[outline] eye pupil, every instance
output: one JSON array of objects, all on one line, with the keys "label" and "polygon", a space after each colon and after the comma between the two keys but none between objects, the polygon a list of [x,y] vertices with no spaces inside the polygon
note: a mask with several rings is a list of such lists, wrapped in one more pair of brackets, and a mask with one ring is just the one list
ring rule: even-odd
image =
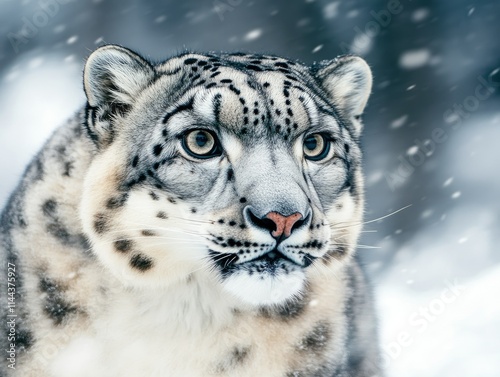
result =
[{"label": "eye pupil", "polygon": [[207,144],[208,140],[208,138],[206,134],[200,131],[201,132],[198,132],[195,139],[196,143],[199,147],[203,147]]},{"label": "eye pupil", "polygon": [[314,137],[310,137],[306,139],[304,144],[307,149],[312,151],[316,149],[318,144],[318,142],[316,138]]}]

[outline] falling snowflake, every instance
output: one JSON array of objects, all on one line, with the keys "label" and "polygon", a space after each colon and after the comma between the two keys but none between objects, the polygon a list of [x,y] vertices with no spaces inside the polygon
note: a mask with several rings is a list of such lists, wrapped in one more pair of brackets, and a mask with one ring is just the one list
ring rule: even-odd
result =
[{"label": "falling snowflake", "polygon": [[322,44],[317,46],[312,50],[312,53],[315,53],[319,51],[323,48],[323,45]]},{"label": "falling snowflake", "polygon": [[431,54],[430,50],[426,49],[419,49],[415,50],[410,50],[405,52],[401,55],[399,60],[399,64],[402,68],[412,70],[410,69],[415,69],[420,68],[428,64],[431,58]]},{"label": "falling snowflake", "polygon": [[78,36],[74,35],[67,39],[66,43],[69,45],[73,44],[78,41]]},{"label": "falling snowflake", "polygon": [[243,39],[246,41],[252,41],[258,39],[262,34],[262,30],[260,29],[254,29],[246,34]]},{"label": "falling snowflake", "polygon": [[405,115],[393,120],[390,125],[390,126],[392,129],[396,129],[401,127],[406,123],[408,119],[408,115],[405,114]]}]

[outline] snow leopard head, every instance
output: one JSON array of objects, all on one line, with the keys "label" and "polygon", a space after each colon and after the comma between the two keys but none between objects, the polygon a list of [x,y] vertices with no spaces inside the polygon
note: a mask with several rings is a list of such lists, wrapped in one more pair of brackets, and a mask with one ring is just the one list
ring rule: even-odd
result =
[{"label": "snow leopard head", "polygon": [[84,73],[84,86],[88,101],[85,127],[96,148],[96,155],[85,179],[81,212],[85,230],[100,261],[125,283],[135,286],[161,287],[178,283],[203,275],[217,281],[222,293],[256,306],[281,303],[301,294],[311,275],[325,273],[337,268],[352,255],[359,232],[363,206],[363,188],[359,139],[362,126],[360,119],[371,90],[371,72],[364,60],[355,56],[345,56],[310,67],[280,57],[254,54],[209,54],[185,53],[155,65],[125,48],[111,45],[97,49],[88,59]]}]

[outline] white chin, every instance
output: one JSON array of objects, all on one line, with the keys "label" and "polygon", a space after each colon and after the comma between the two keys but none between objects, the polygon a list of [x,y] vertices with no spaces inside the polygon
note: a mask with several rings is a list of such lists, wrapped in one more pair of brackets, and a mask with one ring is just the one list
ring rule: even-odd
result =
[{"label": "white chin", "polygon": [[298,270],[287,274],[283,273],[274,275],[258,273],[251,275],[244,271],[234,273],[225,279],[223,283],[224,289],[248,304],[257,306],[279,304],[284,302],[299,294],[304,286],[305,275],[302,271]]}]

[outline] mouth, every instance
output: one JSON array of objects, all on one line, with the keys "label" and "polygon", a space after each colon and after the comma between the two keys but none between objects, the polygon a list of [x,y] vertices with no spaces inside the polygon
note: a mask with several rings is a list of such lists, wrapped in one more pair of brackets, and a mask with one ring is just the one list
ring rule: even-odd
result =
[{"label": "mouth", "polygon": [[272,275],[275,275],[282,271],[287,273],[293,270],[303,269],[309,266],[314,261],[315,257],[309,255],[303,259],[303,263],[300,264],[290,258],[275,248],[268,252],[253,259],[238,263],[239,259],[238,255],[233,253],[222,253],[211,250],[209,250],[210,256],[215,263],[220,267],[223,275],[228,275],[239,270],[247,270],[250,275],[254,273],[268,273]]}]

